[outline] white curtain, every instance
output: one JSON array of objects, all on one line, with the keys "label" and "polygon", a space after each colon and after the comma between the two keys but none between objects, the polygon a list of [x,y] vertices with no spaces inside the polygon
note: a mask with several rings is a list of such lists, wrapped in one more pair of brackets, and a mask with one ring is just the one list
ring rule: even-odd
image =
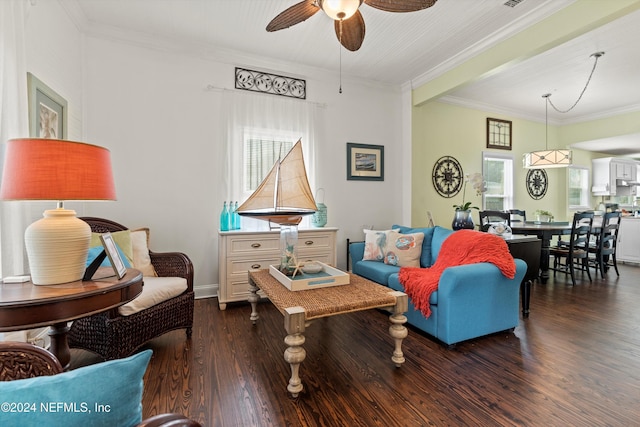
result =
[{"label": "white curtain", "polygon": [[[26,0],[1,0],[0,5],[0,144],[0,173],[4,162],[5,141],[11,138],[28,136],[28,118],[26,53],[25,44],[25,28],[28,4]],[[0,269],[0,275],[5,276],[25,273],[27,269],[24,252],[24,241],[23,234],[27,224],[27,211],[23,202],[0,202],[0,254],[1,258]]]},{"label": "white curtain", "polygon": [[266,94],[239,91],[223,90],[223,111],[225,111],[227,127],[225,139],[226,145],[224,153],[227,169],[222,175],[227,181],[222,184],[227,191],[227,200],[237,200],[241,202],[250,195],[244,192],[242,186],[242,168],[244,136],[246,132],[267,130],[295,142],[301,139],[309,183],[315,196],[316,190],[316,182],[315,177],[316,171],[317,151],[321,145],[322,133],[324,126],[324,106],[320,104],[298,99]]}]

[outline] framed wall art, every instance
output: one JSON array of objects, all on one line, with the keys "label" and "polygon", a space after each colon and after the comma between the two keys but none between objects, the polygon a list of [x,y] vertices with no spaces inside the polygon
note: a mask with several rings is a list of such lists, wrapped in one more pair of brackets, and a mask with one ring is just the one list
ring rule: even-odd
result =
[{"label": "framed wall art", "polygon": [[37,78],[32,73],[27,73],[28,97],[29,123],[29,133],[31,137],[57,139],[67,139],[67,117],[68,113],[67,101]]},{"label": "framed wall art", "polygon": [[347,180],[361,180],[384,181],[384,146],[352,143],[347,143]]},{"label": "framed wall art", "polygon": [[511,121],[492,118],[487,118],[487,142],[486,147],[490,148],[508,150],[512,150],[512,123]]}]

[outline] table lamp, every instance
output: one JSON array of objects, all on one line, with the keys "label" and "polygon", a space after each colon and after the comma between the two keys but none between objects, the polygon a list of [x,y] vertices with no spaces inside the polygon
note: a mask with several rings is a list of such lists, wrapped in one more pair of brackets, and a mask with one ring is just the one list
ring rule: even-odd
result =
[{"label": "table lamp", "polygon": [[25,232],[25,243],[32,282],[36,285],[52,285],[81,280],[85,270],[91,234],[89,225],[76,217],[75,210],[64,209],[63,201],[115,200],[115,190],[109,149],[80,142],[55,139],[23,138],[6,141],[4,166],[0,188],[0,200],[57,200],[57,208],[45,211],[42,218],[29,226]]}]

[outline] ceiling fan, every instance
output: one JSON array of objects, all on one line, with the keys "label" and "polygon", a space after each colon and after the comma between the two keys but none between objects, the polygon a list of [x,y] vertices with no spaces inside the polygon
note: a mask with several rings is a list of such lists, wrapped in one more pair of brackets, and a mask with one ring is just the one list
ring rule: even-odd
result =
[{"label": "ceiling fan", "polygon": [[389,12],[409,12],[421,10],[433,6],[437,0],[304,0],[290,7],[279,14],[267,25],[266,30],[272,32],[287,28],[304,21],[312,16],[322,9],[330,18],[334,19],[334,27],[339,41],[345,48],[351,51],[356,51],[361,47],[365,34],[365,25],[363,17],[358,9],[364,3],[374,8]]}]

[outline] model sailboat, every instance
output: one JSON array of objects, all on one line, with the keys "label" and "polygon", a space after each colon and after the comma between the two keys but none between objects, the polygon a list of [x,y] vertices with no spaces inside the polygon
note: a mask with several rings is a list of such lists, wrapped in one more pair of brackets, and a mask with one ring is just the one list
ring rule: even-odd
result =
[{"label": "model sailboat", "polygon": [[312,214],[316,212],[316,204],[307,178],[302,149],[301,141],[299,139],[284,158],[276,162],[271,170],[255,191],[237,210],[238,214],[268,221],[282,225],[296,225],[300,223],[303,216]]},{"label": "model sailboat", "polygon": [[239,215],[248,216],[272,222],[280,225],[280,241],[281,257],[279,271],[285,275],[295,277],[301,266],[296,259],[296,247],[298,239],[298,225],[301,221],[303,216],[312,214],[316,212],[316,204],[307,178],[302,149],[301,141],[299,139],[282,160],[278,159],[274,166],[252,195],[236,210]]}]

